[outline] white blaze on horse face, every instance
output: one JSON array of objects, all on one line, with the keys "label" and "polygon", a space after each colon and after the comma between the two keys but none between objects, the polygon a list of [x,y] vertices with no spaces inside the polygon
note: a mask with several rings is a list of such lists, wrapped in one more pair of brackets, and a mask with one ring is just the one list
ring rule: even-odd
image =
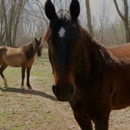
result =
[{"label": "white blaze on horse face", "polygon": [[61,38],[65,37],[65,33],[66,31],[62,26],[58,33],[60,38]]}]

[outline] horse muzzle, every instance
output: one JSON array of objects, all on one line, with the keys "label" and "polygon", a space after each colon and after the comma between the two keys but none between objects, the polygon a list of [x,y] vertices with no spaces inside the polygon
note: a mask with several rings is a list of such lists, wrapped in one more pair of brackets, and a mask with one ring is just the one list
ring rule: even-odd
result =
[{"label": "horse muzzle", "polygon": [[74,93],[74,89],[73,85],[69,84],[68,85],[62,86],[57,85],[53,85],[52,88],[53,92],[59,101],[70,101]]},{"label": "horse muzzle", "polygon": [[37,52],[37,56],[40,57],[41,56],[41,52]]}]

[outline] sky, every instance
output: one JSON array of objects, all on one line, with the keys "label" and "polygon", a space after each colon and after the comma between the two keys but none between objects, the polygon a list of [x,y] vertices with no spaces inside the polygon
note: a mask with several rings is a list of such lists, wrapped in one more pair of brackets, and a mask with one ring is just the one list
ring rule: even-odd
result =
[{"label": "sky", "polygon": [[[92,17],[93,17],[97,19],[98,18],[105,13],[106,15],[110,15],[109,16],[110,19],[109,19],[111,22],[116,20],[116,17],[118,17],[117,10],[116,12],[115,6],[113,0],[90,0],[90,6]],[[81,0],[84,1],[86,0]]]},{"label": "sky", "polygon": [[[115,6],[113,2],[113,0],[90,0],[90,6],[92,17],[92,19],[96,19],[98,21],[97,19],[99,19],[99,17],[103,16],[104,13],[107,13],[104,15],[109,15],[109,19],[111,23],[112,22],[116,20],[116,18],[120,18],[119,17],[115,8]],[[85,0],[78,0],[81,1],[80,4],[81,10],[80,14],[80,18],[84,18],[84,17],[86,14]],[[46,0],[40,0],[43,4],[43,6]],[[104,6],[104,10],[103,10],[102,6],[103,8],[103,3],[107,4],[105,5]],[[67,0],[63,0],[61,1],[65,1]],[[119,0],[116,1],[119,2]],[[104,11],[105,9],[107,11]]]}]

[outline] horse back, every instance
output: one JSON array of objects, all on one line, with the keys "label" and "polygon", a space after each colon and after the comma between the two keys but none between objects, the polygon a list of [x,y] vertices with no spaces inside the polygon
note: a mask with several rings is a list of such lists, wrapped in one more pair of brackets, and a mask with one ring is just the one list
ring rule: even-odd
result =
[{"label": "horse back", "polygon": [[128,43],[118,46],[110,48],[108,48],[111,53],[120,60],[122,61],[125,60],[123,61],[127,60],[127,63],[129,61],[130,63],[130,43]]},{"label": "horse back", "polygon": [[130,43],[126,43],[128,44],[125,44],[118,46],[110,48],[107,49],[119,60],[119,62],[115,70],[114,71],[114,85],[113,98],[112,103],[113,109],[119,109],[124,108],[130,105]]},{"label": "horse back", "polygon": [[24,61],[25,57],[23,54],[22,50],[20,49],[22,48],[14,48],[5,46],[1,46],[3,47],[0,47],[0,54],[1,62],[3,62],[10,66],[15,67],[20,67],[22,65],[22,61]]}]

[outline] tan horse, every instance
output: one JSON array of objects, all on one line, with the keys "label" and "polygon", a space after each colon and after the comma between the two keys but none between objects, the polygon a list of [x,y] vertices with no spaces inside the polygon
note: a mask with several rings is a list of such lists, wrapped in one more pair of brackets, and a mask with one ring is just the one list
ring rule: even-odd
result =
[{"label": "tan horse", "polygon": [[34,57],[37,52],[38,57],[39,56],[41,56],[41,37],[39,41],[36,37],[35,40],[36,41],[32,41],[18,48],[14,48],[5,46],[0,46],[0,74],[4,81],[5,87],[7,87],[7,81],[4,75],[3,76],[3,71],[5,70],[8,65],[12,67],[21,67],[22,69],[22,77],[21,88],[25,89],[24,88],[24,82],[25,74],[25,70],[27,70],[27,85],[29,89],[33,89],[32,88],[29,81],[30,73],[31,68],[34,61]]}]

